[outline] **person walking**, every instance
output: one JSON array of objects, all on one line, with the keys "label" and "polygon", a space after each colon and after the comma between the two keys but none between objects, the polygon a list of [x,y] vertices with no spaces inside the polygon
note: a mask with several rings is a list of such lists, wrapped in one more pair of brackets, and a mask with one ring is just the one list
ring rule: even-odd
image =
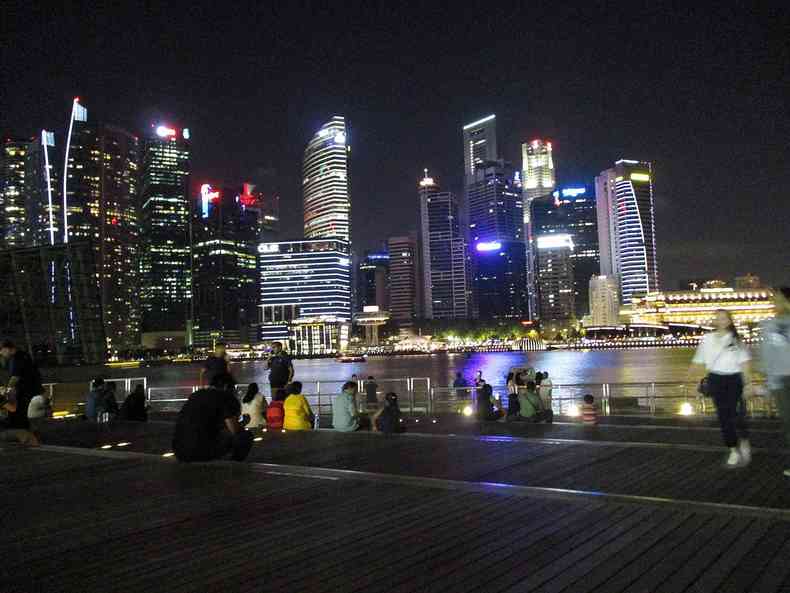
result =
[{"label": "person walking", "polygon": [[751,392],[750,373],[750,353],[742,342],[734,324],[731,314],[725,310],[718,310],[714,322],[714,330],[704,336],[698,347],[689,370],[689,379],[699,369],[704,368],[707,375],[700,382],[700,391],[714,400],[724,442],[729,449],[724,466],[729,469],[747,466],[751,460],[751,451],[745,415],[744,391]]},{"label": "person walking", "polygon": [[271,389],[272,398],[274,398],[275,392],[284,390],[287,385],[292,382],[294,375],[294,369],[292,359],[285,351],[281,342],[277,341],[272,343],[272,350],[267,362],[267,367],[269,370],[269,381]]},{"label": "person walking", "polygon": [[248,428],[262,428],[266,423],[266,411],[268,406],[265,398],[260,391],[257,383],[252,383],[248,385],[246,394],[242,399],[242,416],[246,421],[245,426]]},{"label": "person walking", "polygon": [[225,343],[223,342],[217,342],[212,353],[209,355],[200,371],[199,386],[202,388],[207,385],[211,385],[215,377],[220,374],[229,373],[229,366]]},{"label": "person walking", "polygon": [[[767,387],[777,404],[784,428],[786,443],[790,446],[790,287],[782,287],[775,291],[775,306],[776,314],[775,318],[765,321],[761,325],[762,341],[760,347],[760,368],[766,378]],[[790,478],[790,469],[785,469],[783,474]]]}]

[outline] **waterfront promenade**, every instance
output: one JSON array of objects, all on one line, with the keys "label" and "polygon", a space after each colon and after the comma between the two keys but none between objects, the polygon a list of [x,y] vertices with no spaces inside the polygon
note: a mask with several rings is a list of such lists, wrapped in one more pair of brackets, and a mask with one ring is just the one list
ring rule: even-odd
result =
[{"label": "waterfront promenade", "polygon": [[707,422],[619,425],[615,419],[593,431],[571,424],[518,426],[461,424],[445,420],[408,428],[427,432],[387,438],[376,434],[262,433],[246,463],[179,464],[166,455],[173,425],[168,422],[100,427],[77,421],[50,422],[43,430],[46,446],[33,451],[7,446],[1,452],[0,477],[13,504],[4,515],[2,535],[4,591],[510,591],[627,592],[724,591],[780,592],[790,588],[790,486],[781,471],[790,461],[773,421],[755,424],[755,457],[750,468],[729,472],[718,467],[724,452]]}]

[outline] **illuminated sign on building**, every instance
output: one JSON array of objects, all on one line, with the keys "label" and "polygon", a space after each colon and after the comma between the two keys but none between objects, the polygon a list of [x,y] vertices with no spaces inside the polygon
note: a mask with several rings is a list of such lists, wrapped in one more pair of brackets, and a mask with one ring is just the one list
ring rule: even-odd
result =
[{"label": "illuminated sign on building", "polygon": [[580,195],[584,195],[586,192],[586,188],[583,187],[579,188],[566,188],[561,190],[561,195],[564,197],[576,197]]},{"label": "illuminated sign on building", "polygon": [[156,132],[158,136],[163,138],[170,137],[174,138],[176,135],[176,129],[168,127],[163,125],[159,125],[156,129]]},{"label": "illuminated sign on building", "polygon": [[208,218],[211,204],[216,203],[220,198],[220,192],[212,187],[210,184],[201,184],[201,194],[202,214],[203,218]]},{"label": "illuminated sign on building", "polygon": [[574,245],[571,234],[550,234],[537,237],[537,245],[538,249],[548,249],[567,248],[572,250],[574,249]]},{"label": "illuminated sign on building", "polygon": [[632,173],[629,178],[633,181],[643,181],[645,182],[650,181],[650,177],[648,174],[640,173]]},{"label": "illuminated sign on building", "polygon": [[502,246],[500,242],[496,241],[489,242],[481,242],[476,245],[476,250],[482,252],[495,251],[501,249]]},{"label": "illuminated sign on building", "polygon": [[258,205],[258,200],[257,196],[253,193],[255,186],[249,183],[244,183],[242,193],[239,197],[240,203],[245,207],[253,207]]},{"label": "illuminated sign on building", "polygon": [[279,253],[280,249],[280,245],[276,243],[263,243],[258,245],[258,253]]}]

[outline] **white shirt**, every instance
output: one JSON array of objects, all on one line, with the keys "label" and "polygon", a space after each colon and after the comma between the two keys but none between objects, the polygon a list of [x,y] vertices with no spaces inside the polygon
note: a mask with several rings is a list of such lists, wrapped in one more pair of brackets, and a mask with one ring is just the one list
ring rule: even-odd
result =
[{"label": "white shirt", "polygon": [[540,395],[545,399],[551,398],[552,392],[553,384],[550,378],[547,377],[542,380],[539,390]]},{"label": "white shirt", "polygon": [[247,425],[248,428],[253,428],[265,425],[265,417],[264,415],[267,407],[265,398],[260,392],[254,396],[253,400],[248,403],[242,402],[242,415],[250,415],[250,421]]},{"label": "white shirt", "polygon": [[716,332],[712,332],[705,335],[699,345],[693,359],[693,363],[705,366],[708,372],[717,374],[728,375],[737,374],[742,371],[742,365],[751,359],[748,349],[741,343],[737,342],[729,332],[721,335]]},{"label": "white shirt", "polygon": [[32,419],[45,418],[51,416],[51,407],[48,399],[43,395],[36,395],[30,400],[28,408],[28,418]]}]

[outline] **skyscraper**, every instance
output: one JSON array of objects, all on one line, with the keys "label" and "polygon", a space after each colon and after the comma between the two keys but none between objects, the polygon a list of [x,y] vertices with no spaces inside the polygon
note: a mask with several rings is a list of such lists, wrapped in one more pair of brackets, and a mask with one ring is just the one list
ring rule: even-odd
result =
[{"label": "skyscraper", "polygon": [[538,289],[535,275],[536,263],[536,257],[534,233],[530,223],[531,209],[531,202],[538,197],[549,195],[555,190],[556,182],[552,143],[544,139],[536,139],[522,144],[522,187],[524,206],[524,238],[526,246],[527,274],[527,284],[530,315],[534,318],[538,313],[537,295]]},{"label": "skyscraper", "polygon": [[616,280],[610,276],[597,275],[591,278],[589,284],[589,297],[591,322],[593,326],[601,326],[614,325],[619,322],[619,309],[618,286]]},{"label": "skyscraper", "polygon": [[473,181],[474,174],[479,165],[488,161],[494,161],[499,158],[497,145],[496,128],[496,116],[492,114],[469,124],[463,126],[464,157],[465,167],[465,177],[467,185]]},{"label": "skyscraper", "polygon": [[401,333],[405,334],[412,330],[415,320],[421,316],[420,277],[417,239],[413,236],[407,236],[389,237],[388,246],[390,257],[390,308],[391,319],[397,323],[400,329]]},{"label": "skyscraper", "polygon": [[178,129],[165,124],[152,129],[148,138],[143,139],[140,210],[141,234],[141,265],[140,294],[143,332],[182,331],[186,329],[190,313],[191,287],[190,246],[190,202],[188,197],[190,165],[190,134],[188,129]]},{"label": "skyscraper", "polygon": [[387,310],[389,302],[389,252],[367,252],[357,266],[355,311],[360,311],[369,306],[377,306],[382,310]]},{"label": "skyscraper", "polygon": [[546,236],[554,234],[566,234],[570,236],[575,247],[570,253],[570,257],[573,261],[573,285],[576,320],[580,320],[589,313],[589,286],[590,278],[599,273],[599,239],[597,226],[596,205],[591,189],[579,186],[560,189],[549,195],[533,199],[531,205],[531,227],[535,236]]},{"label": "skyscraper", "polygon": [[30,143],[26,161],[26,192],[25,201],[27,208],[27,218],[32,239],[29,243],[36,246],[53,245],[62,239],[61,224],[62,220],[59,178],[56,167],[55,138],[53,132],[42,130]]},{"label": "skyscraper", "polygon": [[27,213],[25,202],[27,192],[26,181],[26,161],[28,152],[30,148],[30,142],[25,139],[6,138],[3,142],[2,151],[0,155],[0,248],[11,248],[20,247],[32,244],[32,238],[28,228]]},{"label": "skyscraper", "polygon": [[468,319],[469,309],[469,286],[468,281],[466,243],[460,221],[460,205],[456,196],[450,192],[442,192],[433,179],[428,177],[427,170],[425,176],[419,183],[420,213],[420,249],[422,262],[423,316],[427,319]]},{"label": "skyscraper", "polygon": [[194,346],[209,347],[217,340],[235,343],[249,343],[251,329],[258,319],[258,291],[257,250],[258,232],[257,213],[246,208],[241,202],[242,188],[236,187],[221,188],[203,183],[200,187],[199,206],[193,209],[193,242],[192,259],[193,295],[192,299],[193,321],[192,333]]},{"label": "skyscraper", "polygon": [[522,190],[516,186],[514,172],[511,166],[501,160],[479,163],[467,188],[468,219],[473,293],[478,316],[482,318],[521,318],[527,315],[526,253],[523,238]]},{"label": "skyscraper", "polygon": [[621,302],[629,303],[634,296],[659,290],[659,278],[656,253],[652,166],[650,162],[620,159],[613,168],[602,172],[596,179],[596,195],[601,263],[601,274],[619,278]]},{"label": "skyscraper", "polygon": [[102,312],[109,355],[135,347],[139,344],[138,272],[139,268],[138,251],[139,230],[138,223],[138,138],[124,130],[113,126],[88,122],[87,111],[75,98],[72,107],[64,156],[63,193],[63,242],[92,242],[95,253]]},{"label": "skyscraper", "polygon": [[574,273],[572,255],[574,251],[574,242],[569,234],[556,234],[536,235],[536,257],[538,268],[538,290],[539,310],[541,322],[544,329],[552,322],[559,322],[563,325],[568,324],[574,320],[575,314]]},{"label": "skyscraper", "polygon": [[351,263],[348,242],[338,239],[313,239],[258,244],[259,302],[260,337],[263,341],[284,340],[290,337],[289,327],[297,320],[313,320],[319,325],[321,320],[346,323],[351,321],[350,278]]},{"label": "skyscraper", "polygon": [[257,189],[257,186],[251,183],[245,182],[242,187],[242,192],[239,196],[239,201],[249,211],[254,212],[257,218],[257,225],[258,241],[265,242],[276,240],[280,230],[279,201],[279,196],[274,194],[265,195]]},{"label": "skyscraper", "polygon": [[349,184],[349,159],[351,149],[347,127],[343,116],[333,116],[329,121],[322,125],[305,148],[303,163],[304,229],[305,238],[311,239],[328,238],[336,238],[351,242],[351,224],[350,220],[351,200]]}]

